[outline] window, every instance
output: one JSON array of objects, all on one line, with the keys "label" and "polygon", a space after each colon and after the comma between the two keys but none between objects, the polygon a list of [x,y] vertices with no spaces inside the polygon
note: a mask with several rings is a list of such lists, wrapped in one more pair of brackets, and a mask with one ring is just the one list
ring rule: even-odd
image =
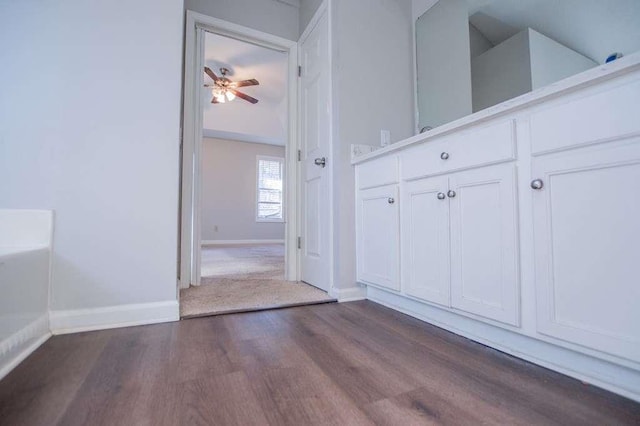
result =
[{"label": "window", "polygon": [[257,222],[284,222],[283,197],[283,189],[284,159],[275,157],[267,157],[257,156]]}]

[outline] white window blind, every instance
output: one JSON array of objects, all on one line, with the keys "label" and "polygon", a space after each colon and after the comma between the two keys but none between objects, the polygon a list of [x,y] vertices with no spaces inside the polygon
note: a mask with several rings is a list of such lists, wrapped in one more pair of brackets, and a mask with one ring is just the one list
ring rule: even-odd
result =
[{"label": "white window blind", "polygon": [[257,166],[257,221],[283,221],[283,158],[262,157],[258,157]]}]

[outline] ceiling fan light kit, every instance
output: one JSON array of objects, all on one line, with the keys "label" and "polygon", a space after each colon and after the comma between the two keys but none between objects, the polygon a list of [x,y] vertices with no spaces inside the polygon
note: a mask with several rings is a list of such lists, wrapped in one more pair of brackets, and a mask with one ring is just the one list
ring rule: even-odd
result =
[{"label": "ceiling fan light kit", "polygon": [[244,80],[236,82],[231,81],[227,76],[231,72],[226,68],[220,68],[221,77],[219,77],[209,68],[205,66],[204,71],[213,81],[213,84],[205,84],[204,87],[211,89],[212,97],[211,103],[218,104],[232,101],[237,97],[245,100],[253,104],[257,104],[258,100],[237,90],[238,87],[242,87],[259,85],[259,82],[255,79]]}]

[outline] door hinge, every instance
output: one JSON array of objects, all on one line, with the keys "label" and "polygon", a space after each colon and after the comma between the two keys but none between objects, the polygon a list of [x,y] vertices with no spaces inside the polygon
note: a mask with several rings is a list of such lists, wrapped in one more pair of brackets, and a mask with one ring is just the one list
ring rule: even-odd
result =
[{"label": "door hinge", "polygon": [[301,237],[297,237],[297,248],[300,249],[301,249],[302,242]]},{"label": "door hinge", "polygon": [[302,67],[300,64],[298,67],[298,77],[301,77],[302,73]]},{"label": "door hinge", "polygon": [[302,150],[298,150],[297,153],[297,160],[300,161],[301,161],[302,156],[301,151]]}]

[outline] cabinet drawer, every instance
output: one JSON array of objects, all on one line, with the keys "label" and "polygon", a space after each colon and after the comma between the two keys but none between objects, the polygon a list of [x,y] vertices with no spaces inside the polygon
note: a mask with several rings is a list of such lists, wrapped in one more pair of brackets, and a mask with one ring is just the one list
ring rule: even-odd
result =
[{"label": "cabinet drawer", "polygon": [[398,183],[399,174],[398,159],[397,155],[393,155],[375,159],[357,166],[357,180],[359,189],[364,189],[391,184]]},{"label": "cabinet drawer", "polygon": [[513,120],[509,120],[491,124],[487,126],[471,129],[459,135],[456,139],[451,141],[448,148],[449,157],[446,161],[445,170],[454,170],[490,164],[515,159],[515,126]]},{"label": "cabinet drawer", "polygon": [[447,151],[448,144],[451,137],[446,137],[426,142],[420,145],[412,147],[403,151],[401,155],[402,171],[402,176],[403,180],[410,180],[440,173],[443,169],[445,161],[441,159],[441,154]]},{"label": "cabinet drawer", "polygon": [[411,180],[450,171],[485,165],[515,159],[515,132],[513,119],[471,129],[461,133],[452,135],[408,149],[402,153],[402,179]]},{"label": "cabinet drawer", "polygon": [[636,79],[621,85],[548,108],[543,109],[532,115],[530,119],[530,126],[533,153],[541,153],[578,145],[593,143],[622,137],[640,132],[640,121],[638,117],[637,103],[640,96],[640,80]]}]

